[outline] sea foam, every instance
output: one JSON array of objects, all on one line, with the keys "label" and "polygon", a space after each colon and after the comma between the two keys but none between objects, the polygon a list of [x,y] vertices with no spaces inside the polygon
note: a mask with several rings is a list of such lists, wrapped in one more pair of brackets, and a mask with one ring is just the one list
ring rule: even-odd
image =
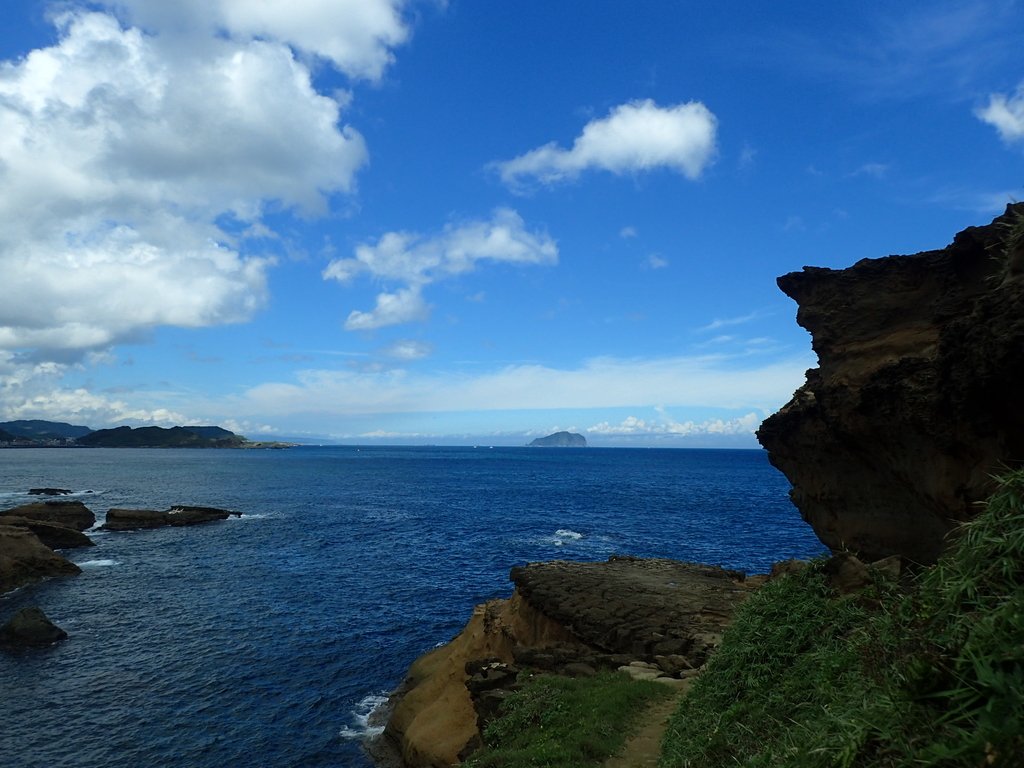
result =
[{"label": "sea foam", "polygon": [[373,715],[385,705],[388,699],[386,694],[377,693],[366,696],[355,705],[351,713],[352,723],[341,728],[339,734],[342,738],[352,740],[359,740],[378,736],[384,732],[384,725],[371,725]]}]

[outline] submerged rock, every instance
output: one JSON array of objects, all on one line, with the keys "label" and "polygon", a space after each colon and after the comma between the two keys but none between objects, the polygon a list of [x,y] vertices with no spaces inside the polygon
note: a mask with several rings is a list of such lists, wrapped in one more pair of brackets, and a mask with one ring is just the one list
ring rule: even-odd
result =
[{"label": "submerged rock", "polygon": [[0,524],[4,523],[3,516],[14,516],[49,523],[61,525],[80,531],[84,531],[95,525],[96,519],[94,514],[83,502],[76,500],[49,500],[40,502],[33,502],[5,510],[0,512]]},{"label": "submerged rock", "polygon": [[81,573],[80,568],[45,546],[36,535],[26,528],[0,524],[0,594],[48,577]]},{"label": "submerged rock", "polygon": [[942,550],[946,532],[971,516],[994,489],[992,475],[1024,459],[1024,400],[1019,396],[1024,370],[1024,277],[1016,266],[1024,243],[1008,243],[1011,222],[1024,215],[1024,204],[1017,203],[989,226],[967,228],[947,248],[912,255],[863,260],[845,270],[809,268],[779,278],[779,287],[799,304],[797,322],[810,332],[819,363],[787,405],[764,422],[757,435],[772,461],[792,482],[791,498],[822,541],[834,551],[848,549],[866,562],[898,553],[916,562],[933,562]]},{"label": "submerged rock", "polygon": [[54,625],[39,607],[29,607],[23,609],[13,616],[0,630],[0,645],[13,649],[19,649],[51,646],[66,638],[68,634],[62,629]]},{"label": "submerged rock", "polygon": [[33,488],[28,490],[28,495],[57,496],[72,494],[72,491],[67,489],[53,488]]}]

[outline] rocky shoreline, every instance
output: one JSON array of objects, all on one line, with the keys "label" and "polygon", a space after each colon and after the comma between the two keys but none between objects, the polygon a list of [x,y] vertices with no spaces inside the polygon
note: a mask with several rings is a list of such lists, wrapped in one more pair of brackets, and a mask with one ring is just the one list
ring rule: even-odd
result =
[{"label": "rocky shoreline", "polygon": [[679,687],[696,674],[716,647],[731,616],[761,579],[749,580],[741,573],[708,566],[661,559],[614,557],[605,562],[588,563],[559,561],[531,564],[512,569],[510,577],[516,588],[510,598],[477,605],[465,629],[454,640],[418,659],[388,705],[388,719],[383,735],[367,746],[378,765],[443,766],[457,764],[481,745],[481,730],[496,713],[524,669],[576,676],[590,676],[603,669],[621,669],[633,676]]},{"label": "rocky shoreline", "polygon": [[[0,511],[0,595],[48,578],[78,575],[82,570],[62,555],[61,550],[93,546],[95,542],[85,533],[96,525],[96,515],[82,502],[77,500],[49,499],[44,501],[32,502]],[[166,511],[110,509],[101,530],[122,531],[157,528],[167,526],[190,526],[241,515],[241,513],[210,507],[176,505]],[[50,644],[67,636],[43,617],[31,613],[25,616],[17,615],[0,629],[1,645],[8,647],[27,647]],[[62,489],[37,489],[29,490],[29,495],[60,496],[70,493]]]}]

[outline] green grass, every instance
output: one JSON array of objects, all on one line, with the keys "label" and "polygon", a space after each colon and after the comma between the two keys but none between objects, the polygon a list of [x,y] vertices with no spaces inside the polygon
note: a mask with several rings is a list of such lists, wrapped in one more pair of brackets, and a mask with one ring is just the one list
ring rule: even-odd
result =
[{"label": "green grass", "polygon": [[672,694],[672,690],[659,683],[633,680],[619,672],[606,672],[593,677],[573,679],[551,675],[537,675],[505,702],[501,717],[490,724],[484,733],[485,748],[474,755],[467,764],[475,768],[581,768],[601,765],[605,759],[619,751],[637,719],[649,705]]},{"label": "green grass", "polygon": [[945,557],[907,587],[879,580],[862,595],[839,597],[829,589],[818,562],[799,574],[769,583],[743,605],[717,653],[673,718],[663,747],[663,768],[783,768],[884,768],[1024,766],[1024,470],[1001,477],[1001,487],[973,522],[961,528]]}]

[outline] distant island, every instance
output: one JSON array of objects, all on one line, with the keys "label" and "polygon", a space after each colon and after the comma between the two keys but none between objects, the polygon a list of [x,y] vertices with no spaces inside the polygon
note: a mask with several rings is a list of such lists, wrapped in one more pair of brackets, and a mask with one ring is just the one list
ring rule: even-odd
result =
[{"label": "distant island", "polygon": [[141,427],[135,428],[124,426],[109,429],[93,430],[89,427],[39,420],[20,420],[0,423],[0,448],[49,447],[129,447],[152,448],[281,448],[292,447],[292,443],[251,441],[219,426],[177,426],[169,428],[153,427]]},{"label": "distant island", "polygon": [[566,431],[560,431],[541,438],[534,439],[529,445],[529,447],[587,447],[587,442],[583,435]]}]

